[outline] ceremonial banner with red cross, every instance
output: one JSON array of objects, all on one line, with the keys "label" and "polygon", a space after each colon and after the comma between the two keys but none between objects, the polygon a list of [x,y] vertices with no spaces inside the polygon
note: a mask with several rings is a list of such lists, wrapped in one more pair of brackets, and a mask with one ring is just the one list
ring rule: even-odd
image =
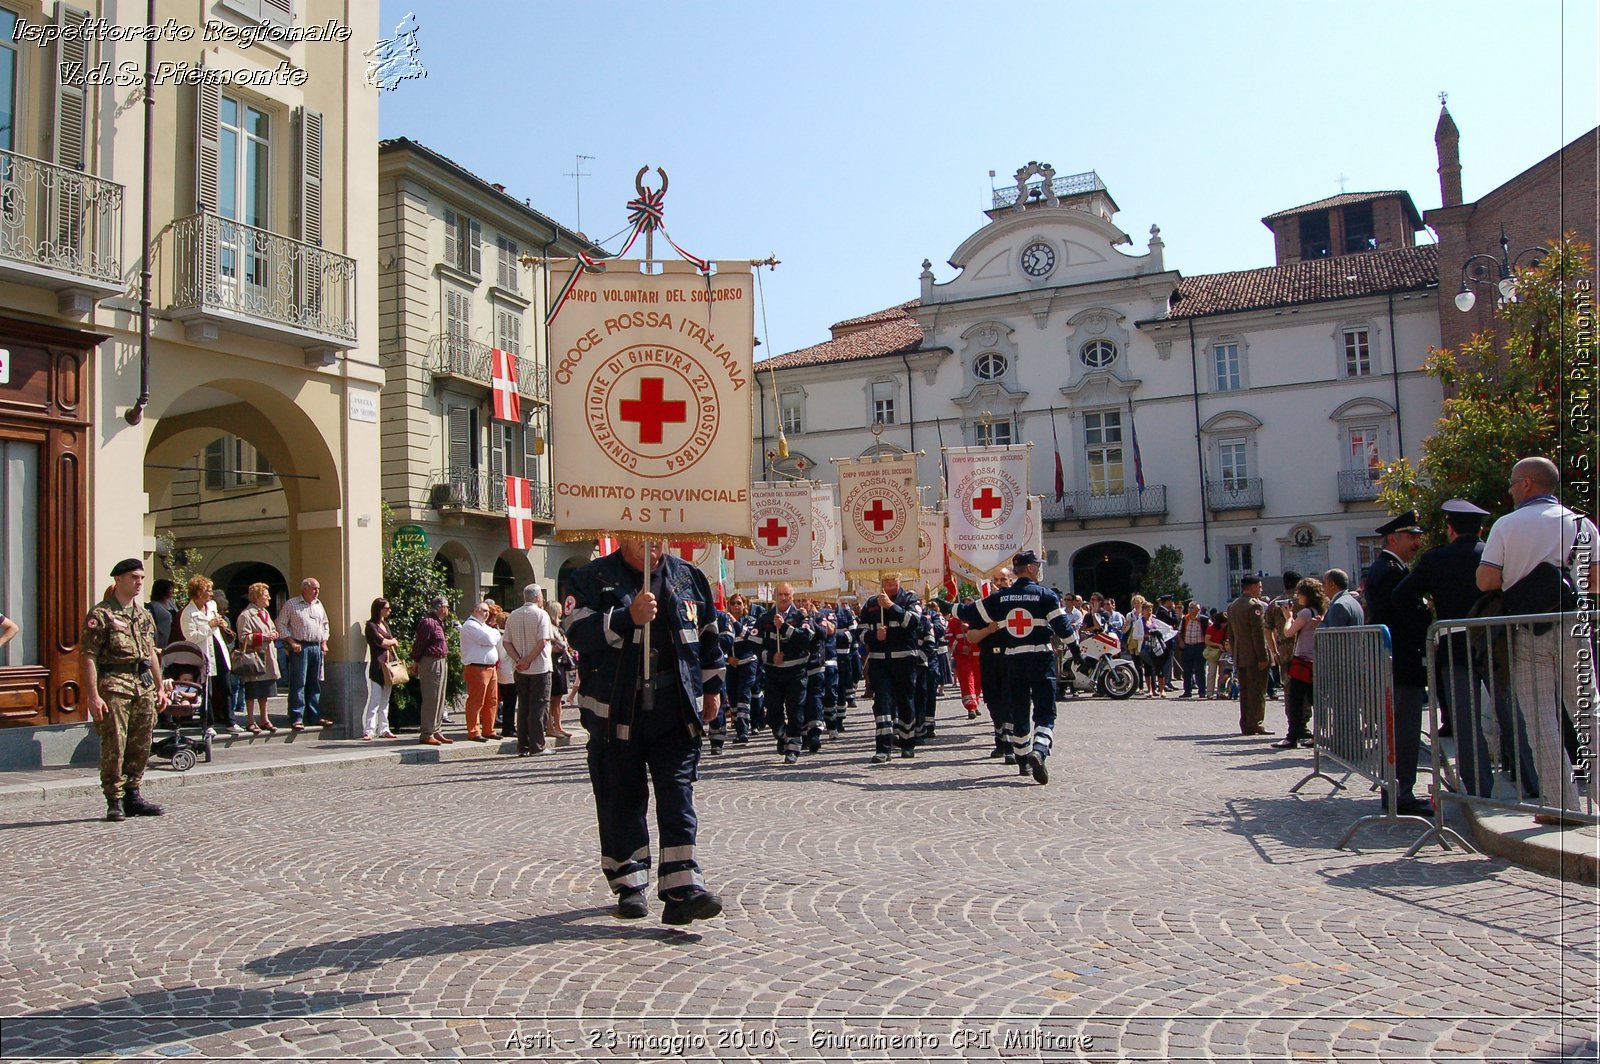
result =
[{"label": "ceremonial banner with red cross", "polygon": [[919,562],[918,593],[924,597],[938,589],[943,584],[945,568],[945,531],[944,514],[938,510],[922,509],[919,519]]},{"label": "ceremonial banner with red cross", "polygon": [[700,569],[707,579],[719,609],[726,595],[726,576],[725,565],[731,546],[703,541],[691,541],[669,540],[666,545],[666,550]]},{"label": "ceremonial banner with red cross", "polygon": [[839,511],[833,485],[813,483],[811,487],[811,577],[805,591],[820,594],[834,594],[842,589],[842,571],[840,554]]},{"label": "ceremonial banner with red cross", "polygon": [[507,476],[505,490],[510,543],[511,549],[528,550],[534,545],[534,524],[531,503],[531,488],[529,479],[515,476]]},{"label": "ceremonial banner with red cross", "polygon": [[550,328],[552,439],[551,461],[557,535],[563,541],[609,534],[633,539],[751,543],[750,483],[753,429],[753,342],[752,275],[748,261],[718,261],[715,274],[703,275],[687,262],[668,261],[657,274],[640,273],[638,260],[609,259],[602,270],[580,270]]},{"label": "ceremonial banner with red cross", "polygon": [[492,352],[493,417],[498,420],[521,423],[517,355],[495,347]]},{"label": "ceremonial banner with red cross", "polygon": [[915,456],[906,455],[887,458],[838,461],[841,502],[842,564],[847,578],[877,580],[892,574],[904,580],[914,580],[918,573],[918,513],[920,508]]},{"label": "ceremonial banner with red cross", "polygon": [[1026,445],[989,448],[948,448],[945,453],[949,468],[949,494],[947,502],[948,541],[952,565],[978,583],[1010,564],[1015,553],[1031,545],[1024,535],[1028,500],[1028,449]]},{"label": "ceremonial banner with red cross", "polygon": [[750,519],[754,532],[752,548],[738,548],[735,553],[734,583],[739,588],[754,589],[762,584],[784,582],[802,586],[812,579],[811,482],[802,481],[772,484],[758,483],[751,485]]}]

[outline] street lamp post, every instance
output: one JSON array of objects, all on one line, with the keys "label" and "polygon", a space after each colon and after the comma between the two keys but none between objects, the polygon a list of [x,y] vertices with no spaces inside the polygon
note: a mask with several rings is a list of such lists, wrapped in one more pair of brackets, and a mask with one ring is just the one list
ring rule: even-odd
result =
[{"label": "street lamp post", "polygon": [[1496,304],[1516,301],[1516,282],[1513,270],[1526,266],[1535,268],[1550,250],[1541,246],[1525,248],[1514,257],[1509,255],[1509,241],[1502,225],[1500,239],[1501,255],[1498,260],[1490,253],[1478,253],[1466,258],[1461,269],[1461,286],[1454,300],[1456,307],[1463,313],[1470,312],[1476,304],[1476,296],[1468,284],[1494,284]]}]

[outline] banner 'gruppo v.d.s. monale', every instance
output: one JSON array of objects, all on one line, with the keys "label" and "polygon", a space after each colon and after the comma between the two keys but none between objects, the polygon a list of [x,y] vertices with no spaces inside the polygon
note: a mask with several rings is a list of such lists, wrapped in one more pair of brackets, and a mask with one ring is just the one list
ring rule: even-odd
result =
[{"label": "banner 'gruppo v.d.s. monale'", "polygon": [[918,521],[919,501],[915,456],[908,455],[882,459],[840,460],[838,473],[841,498],[843,562],[846,577],[875,579],[894,574],[905,580],[914,580],[918,572]]},{"label": "banner 'gruppo v.d.s. monale'", "polygon": [[687,262],[665,262],[661,273],[641,274],[636,260],[606,260],[604,270],[586,271],[572,284],[550,326],[552,429],[552,476],[557,534],[564,541],[610,534],[632,538],[750,543],[753,321],[752,276],[748,261],[718,261],[715,274],[704,275]]}]

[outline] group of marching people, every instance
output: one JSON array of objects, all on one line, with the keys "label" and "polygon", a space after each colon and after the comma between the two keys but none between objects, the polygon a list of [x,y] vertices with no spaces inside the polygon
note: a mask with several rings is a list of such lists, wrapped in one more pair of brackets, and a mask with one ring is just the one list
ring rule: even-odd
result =
[{"label": "group of marching people", "polygon": [[737,593],[716,616],[727,667],[720,711],[707,730],[712,754],[720,753],[729,740],[745,745],[765,726],[785,764],[793,765],[845,731],[847,710],[856,707],[856,688],[862,681],[873,709],[874,741],[871,764],[914,758],[919,743],[936,735],[935,704],[943,687],[957,684],[968,720],[978,717],[980,695],[988,708],[996,742],[989,754],[1041,783],[1047,782],[1055,712],[1055,661],[1051,638],[1071,636],[1071,623],[1054,590],[1038,582],[1040,559],[1026,550],[995,581],[991,595],[954,604],[935,598],[925,604],[893,575],[881,580],[879,593],[853,609],[844,600],[797,599],[790,583],[778,584],[772,605],[761,611]]}]

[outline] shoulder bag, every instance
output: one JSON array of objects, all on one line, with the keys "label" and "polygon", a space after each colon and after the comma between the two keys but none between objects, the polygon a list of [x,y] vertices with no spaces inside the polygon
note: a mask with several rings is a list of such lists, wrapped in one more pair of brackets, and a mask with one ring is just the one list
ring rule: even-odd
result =
[{"label": "shoulder bag", "polygon": [[407,666],[390,650],[386,655],[383,665],[387,677],[388,683],[394,686],[402,686],[409,683],[411,677]]}]

